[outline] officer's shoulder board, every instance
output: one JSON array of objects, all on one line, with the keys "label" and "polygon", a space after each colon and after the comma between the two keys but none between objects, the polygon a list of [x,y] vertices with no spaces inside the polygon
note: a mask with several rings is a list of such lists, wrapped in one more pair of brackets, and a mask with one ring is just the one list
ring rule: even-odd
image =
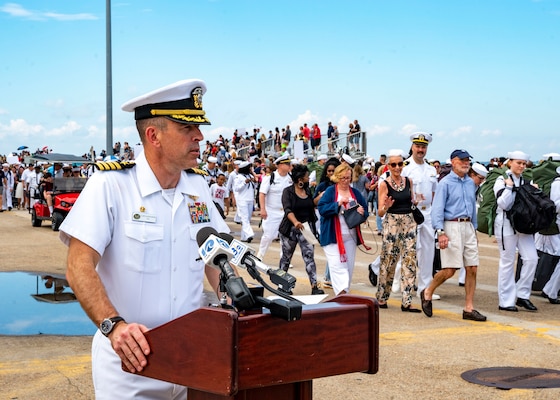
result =
[{"label": "officer's shoulder board", "polygon": [[410,160],[406,160],[403,162],[404,166],[408,166],[410,164]]},{"label": "officer's shoulder board", "polygon": [[208,176],[209,174],[205,171],[203,169],[197,168],[190,168],[185,171],[188,173],[195,174],[204,176]]},{"label": "officer's shoulder board", "polygon": [[135,163],[130,161],[102,161],[92,164],[100,171],[109,171],[122,170],[132,168],[135,166]]}]

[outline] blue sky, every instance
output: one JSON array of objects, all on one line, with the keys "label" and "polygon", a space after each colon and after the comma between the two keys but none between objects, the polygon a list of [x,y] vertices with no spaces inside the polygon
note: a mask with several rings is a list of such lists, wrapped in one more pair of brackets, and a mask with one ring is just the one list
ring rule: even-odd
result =
[{"label": "blue sky", "polygon": [[[537,160],[546,152],[560,152],[560,0],[490,0],[456,1],[449,0],[291,1],[235,0],[112,1],[113,114],[114,141],[138,142],[132,115],[120,110],[120,105],[133,97],[182,79],[201,78],[209,87],[203,103],[212,124],[202,131],[211,140],[222,134],[230,136],[234,129],[296,127],[304,122],[317,123],[325,132],[328,120],[346,132],[349,121],[357,119],[368,134],[368,154],[374,157],[393,148],[409,149],[408,134],[420,130],[434,134],[427,157],[445,160],[454,148],[466,148],[476,159],[484,161],[520,148]],[[84,154],[92,145],[98,151],[105,147],[105,0],[45,0],[0,2],[0,154],[7,154],[23,144],[33,149],[47,145],[57,152]]]}]

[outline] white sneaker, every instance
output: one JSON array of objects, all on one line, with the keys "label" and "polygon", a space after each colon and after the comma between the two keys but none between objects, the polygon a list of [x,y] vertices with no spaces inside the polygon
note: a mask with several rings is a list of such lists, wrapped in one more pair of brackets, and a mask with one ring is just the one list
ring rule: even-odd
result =
[{"label": "white sneaker", "polygon": [[[433,293],[435,294],[432,294],[432,299],[430,300],[440,300],[441,298],[441,296],[437,294]],[[420,298],[420,291],[417,291],[416,296],[416,297]]]}]

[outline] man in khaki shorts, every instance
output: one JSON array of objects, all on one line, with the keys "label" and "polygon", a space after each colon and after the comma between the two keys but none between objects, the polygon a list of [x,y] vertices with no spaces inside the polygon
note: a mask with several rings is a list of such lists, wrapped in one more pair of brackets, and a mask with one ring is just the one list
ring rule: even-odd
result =
[{"label": "man in khaki shorts", "polygon": [[420,293],[423,311],[428,317],[432,317],[432,295],[435,289],[454,275],[457,270],[464,266],[466,271],[465,289],[466,297],[463,319],[475,321],[486,321],[486,317],[473,308],[473,302],[476,283],[476,277],[478,262],[478,244],[476,234],[477,221],[476,208],[476,186],[468,174],[470,167],[471,155],[465,150],[455,150],[451,154],[452,171],[438,184],[432,206],[431,216],[433,228],[437,231],[439,245],[441,252],[441,260],[442,270],[435,275],[430,285]]}]

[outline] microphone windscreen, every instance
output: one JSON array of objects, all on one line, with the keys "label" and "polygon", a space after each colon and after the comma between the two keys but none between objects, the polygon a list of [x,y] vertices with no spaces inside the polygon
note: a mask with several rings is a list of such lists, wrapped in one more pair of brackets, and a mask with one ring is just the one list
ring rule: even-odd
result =
[{"label": "microphone windscreen", "polygon": [[218,236],[218,232],[212,227],[203,227],[198,231],[197,236],[197,243],[199,247],[207,240],[210,235],[213,235]]},{"label": "microphone windscreen", "polygon": [[233,236],[227,233],[223,232],[222,232],[218,234],[219,237],[224,240],[229,244],[230,244],[233,242],[234,238]]}]

